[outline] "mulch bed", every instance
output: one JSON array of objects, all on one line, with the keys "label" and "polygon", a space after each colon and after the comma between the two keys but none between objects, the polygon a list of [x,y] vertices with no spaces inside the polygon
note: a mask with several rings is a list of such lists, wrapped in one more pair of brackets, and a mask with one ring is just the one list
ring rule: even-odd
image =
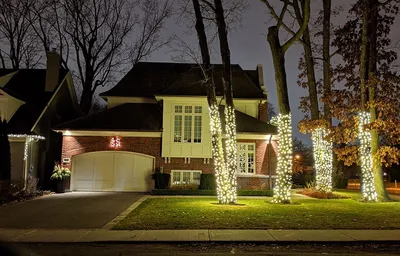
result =
[{"label": "mulch bed", "polygon": [[298,194],[302,194],[313,198],[322,199],[346,199],[351,198],[351,197],[340,195],[336,193],[329,192],[329,193],[319,191],[311,189],[304,189],[297,192]]},{"label": "mulch bed", "polygon": [[12,204],[24,201],[29,200],[46,195],[53,193],[49,191],[45,191],[40,190],[30,193],[25,192],[27,191],[20,191],[15,193],[0,197],[0,207],[6,206]]}]

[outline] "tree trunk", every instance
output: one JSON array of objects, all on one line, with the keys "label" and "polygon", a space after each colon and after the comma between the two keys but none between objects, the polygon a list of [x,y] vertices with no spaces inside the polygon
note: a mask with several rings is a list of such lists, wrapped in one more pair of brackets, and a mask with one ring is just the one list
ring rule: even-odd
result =
[{"label": "tree trunk", "polygon": [[236,128],[235,111],[233,99],[233,94],[231,70],[231,64],[227,30],[222,2],[221,0],[214,0],[215,8],[215,18],[216,20],[222,61],[223,67],[223,82],[225,90],[225,100],[226,104],[224,112],[225,114],[225,132],[226,136],[225,145],[225,162],[228,174],[228,179],[225,185],[227,188],[225,192],[227,196],[225,200],[229,203],[236,203],[237,197],[237,155]]},{"label": "tree trunk", "polygon": [[[377,40],[378,8],[378,4],[379,4],[377,0],[369,0],[369,16],[368,20],[369,30],[369,44],[370,48],[369,53],[370,53],[369,68],[369,73],[368,77],[370,81],[368,84],[369,100],[373,103],[375,96],[375,90],[377,85],[375,81],[371,81],[376,77],[377,67]],[[379,137],[377,130],[371,130],[371,151],[373,158],[373,166],[375,186],[376,191],[380,200],[385,201],[391,200],[386,190],[383,178],[382,164],[374,157],[379,149],[380,144]],[[370,110],[371,119],[370,120],[372,124],[376,119],[376,107],[371,105]]]},{"label": "tree trunk", "polygon": [[[331,14],[331,0],[323,0],[323,78],[324,98],[327,99],[331,96],[331,67],[330,46],[330,36],[331,20],[330,22]],[[324,116],[327,121],[331,124],[331,110],[329,104],[324,104]]]},{"label": "tree trunk", "polygon": [[199,0],[192,0],[196,18],[196,24],[195,26],[198,37],[202,58],[203,78],[207,93],[207,99],[209,108],[210,124],[210,129],[212,141],[212,153],[214,161],[214,167],[216,176],[218,199],[220,203],[226,203],[224,199],[229,195],[222,189],[224,184],[227,182],[226,168],[224,156],[223,143],[223,137],[220,117],[213,79],[213,74],[211,65],[207,39],[199,2]]},{"label": "tree trunk", "polygon": [[290,114],[290,109],[288,93],[286,77],[285,60],[284,51],[283,53],[282,47],[279,40],[279,28],[276,26],[270,26],[268,32],[267,39],[269,43],[272,55],[275,72],[275,78],[277,91],[278,103],[278,107],[280,114],[285,115]]},{"label": "tree trunk", "polygon": [[363,10],[362,34],[361,54],[360,59],[360,81],[361,103],[361,110],[363,111],[365,110],[367,101],[368,101],[366,84],[368,79],[369,54],[368,29],[368,20],[369,12],[368,8],[369,4],[369,0],[363,0],[364,7]]}]

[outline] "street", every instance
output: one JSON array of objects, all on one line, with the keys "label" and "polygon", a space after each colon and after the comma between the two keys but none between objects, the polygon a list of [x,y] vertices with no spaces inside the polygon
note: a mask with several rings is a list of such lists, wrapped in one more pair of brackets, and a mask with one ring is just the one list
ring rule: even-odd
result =
[{"label": "street", "polygon": [[114,255],[118,256],[133,255],[190,255],[194,254],[199,255],[338,255],[342,256],[347,255],[378,255],[383,254],[388,255],[400,255],[400,244],[398,243],[331,243],[327,244],[319,243],[298,243],[294,244],[282,243],[257,244],[251,243],[172,243],[167,244],[151,243],[83,243],[77,244],[45,243],[34,243],[26,244],[18,243],[20,244],[7,245],[7,247],[17,248],[18,254],[7,254],[0,250],[0,256],[6,255],[55,256],[95,256],[110,256]]}]

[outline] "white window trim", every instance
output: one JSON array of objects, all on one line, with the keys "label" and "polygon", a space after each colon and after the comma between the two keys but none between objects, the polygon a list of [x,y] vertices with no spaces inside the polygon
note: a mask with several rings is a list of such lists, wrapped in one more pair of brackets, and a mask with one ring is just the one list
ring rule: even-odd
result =
[{"label": "white window trim", "polygon": [[[250,175],[252,176],[256,174],[256,144],[254,143],[245,143],[237,142],[237,175]],[[246,158],[245,173],[242,173],[239,167],[239,152],[246,152]],[[248,170],[248,163],[247,165],[248,157],[248,153],[253,153],[254,157],[253,158],[254,163],[253,166],[253,173],[249,173]],[[252,145],[254,148],[254,150],[248,150],[246,146],[246,150],[242,151],[244,150],[239,151],[239,145],[247,145],[245,146]]]},{"label": "white window trim", "polygon": [[[173,112],[172,119],[172,139],[173,143],[177,143],[180,144],[182,143],[187,144],[191,143],[196,144],[201,144],[203,140],[203,116],[204,108],[202,105],[194,104],[196,105],[184,104],[174,104],[172,107]],[[185,133],[185,116],[191,116],[192,118],[191,133],[191,142],[186,142],[184,141]],[[176,142],[175,139],[175,116],[178,115],[182,116],[181,125],[181,142]],[[200,142],[196,142],[194,141],[195,137],[194,131],[195,123],[195,118],[196,116],[200,116],[201,118],[200,135]],[[175,107],[177,106],[181,106],[182,108],[182,113],[176,113],[175,111]],[[192,107],[192,113],[185,113],[185,107],[186,107],[188,106]],[[195,107],[201,107],[201,113],[195,113]]]},{"label": "white window trim", "polygon": [[[193,180],[193,173],[197,172],[198,173],[202,174],[202,171],[200,170],[171,170],[170,181],[171,186],[191,185],[199,185],[201,184],[194,183]],[[183,173],[185,172],[190,172],[190,180],[189,184],[183,184]],[[182,184],[173,184],[174,180],[173,177],[174,173],[180,173],[180,183]]]}]

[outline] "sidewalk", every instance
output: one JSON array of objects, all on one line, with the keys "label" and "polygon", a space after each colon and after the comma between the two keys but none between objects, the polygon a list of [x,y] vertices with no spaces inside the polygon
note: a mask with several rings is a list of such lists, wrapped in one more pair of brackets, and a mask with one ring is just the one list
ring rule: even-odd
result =
[{"label": "sidewalk", "polygon": [[95,242],[364,242],[377,241],[381,242],[388,241],[392,241],[400,242],[400,230],[145,230],[123,231],[115,231],[100,229],[89,230],[87,229],[71,230],[25,229],[0,229],[0,240],[6,242],[37,242],[50,243],[55,242],[72,243]]}]

